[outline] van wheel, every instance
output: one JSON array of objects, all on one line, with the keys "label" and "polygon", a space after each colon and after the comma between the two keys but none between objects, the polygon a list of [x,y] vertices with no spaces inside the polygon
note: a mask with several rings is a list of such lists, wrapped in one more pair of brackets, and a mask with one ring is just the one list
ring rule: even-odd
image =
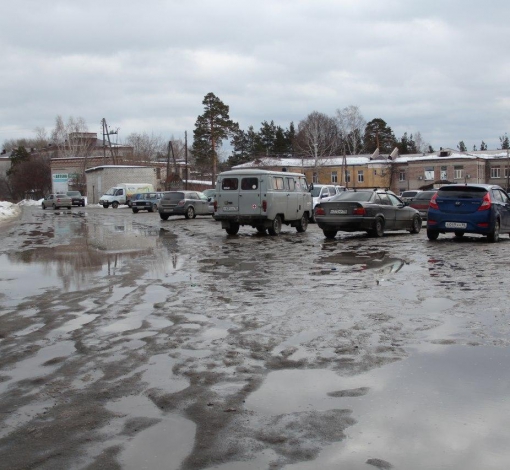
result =
[{"label": "van wheel", "polygon": [[161,219],[166,221],[167,219],[168,221],[169,216],[168,214],[164,214],[160,213],[160,217]]},{"label": "van wheel", "polygon": [[493,231],[488,235],[488,241],[492,243],[498,242],[499,241],[500,227],[500,222],[501,221],[497,220],[495,222]]},{"label": "van wheel", "polygon": [[112,208],[117,209],[119,205],[120,204],[116,201],[115,201],[111,203],[112,207]]},{"label": "van wheel", "polygon": [[46,208],[47,207],[43,204],[45,203],[42,203],[42,209],[45,210]]},{"label": "van wheel", "polygon": [[133,207],[132,210],[133,213],[138,213],[138,209]]},{"label": "van wheel", "polygon": [[305,232],[308,226],[308,218],[306,212],[301,218],[296,226],[297,233],[298,232]]},{"label": "van wheel", "polygon": [[273,236],[279,235],[281,231],[282,221],[281,223],[281,218],[278,214],[272,222],[272,226],[268,229],[269,234]]},{"label": "van wheel", "polygon": [[225,229],[228,235],[236,235],[238,232],[240,227],[239,224],[235,223],[231,223],[229,227]]},{"label": "van wheel", "polygon": [[104,204],[103,207],[106,209],[109,207],[108,204]]},{"label": "van wheel", "polygon": [[185,214],[185,218],[188,219],[194,219],[196,216],[195,211],[193,207],[194,206],[189,206],[186,211]]}]

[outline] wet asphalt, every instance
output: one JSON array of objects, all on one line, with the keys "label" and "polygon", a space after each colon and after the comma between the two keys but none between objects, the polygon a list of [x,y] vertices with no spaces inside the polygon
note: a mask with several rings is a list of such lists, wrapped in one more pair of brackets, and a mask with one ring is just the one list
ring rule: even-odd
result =
[{"label": "wet asphalt", "polygon": [[43,211],[38,207],[25,207],[19,221],[0,227],[0,467],[8,469],[211,469],[234,470],[269,469],[501,469],[509,467],[510,451],[507,419],[510,409],[508,262],[510,258],[510,237],[504,234],[498,244],[491,244],[481,237],[440,236],[436,242],[428,241],[424,230],[415,235],[404,232],[387,233],[383,238],[369,238],[364,233],[342,234],[328,241],[314,223],[303,233],[284,225],[280,237],[265,236],[243,226],[237,236],[230,236],[210,217],[159,219],[158,214],[89,206],[62,211]]}]

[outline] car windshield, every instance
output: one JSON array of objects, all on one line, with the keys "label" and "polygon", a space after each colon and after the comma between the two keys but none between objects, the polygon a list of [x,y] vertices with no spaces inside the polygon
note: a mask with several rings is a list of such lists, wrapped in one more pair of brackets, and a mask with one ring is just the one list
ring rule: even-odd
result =
[{"label": "car windshield", "polygon": [[77,191],[69,191],[66,193],[70,196],[81,196],[81,193]]},{"label": "car windshield", "polygon": [[315,186],[315,184],[313,188],[310,192],[313,198],[314,197],[319,197],[322,186]]},{"label": "car windshield", "polygon": [[405,191],[402,193],[402,197],[411,197],[417,195],[417,192],[415,191]]},{"label": "car windshield", "polygon": [[374,193],[373,191],[344,191],[332,197],[329,201],[350,201],[363,202],[367,202],[371,200]]},{"label": "car windshield", "polygon": [[459,186],[453,186],[451,187],[444,187],[439,189],[437,197],[440,198],[456,199],[460,198],[475,199],[482,199],[487,192],[485,188],[481,187]]}]

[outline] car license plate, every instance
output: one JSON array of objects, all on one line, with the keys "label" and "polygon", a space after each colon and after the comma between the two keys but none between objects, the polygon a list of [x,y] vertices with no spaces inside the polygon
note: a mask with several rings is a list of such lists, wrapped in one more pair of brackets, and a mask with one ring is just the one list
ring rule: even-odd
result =
[{"label": "car license plate", "polygon": [[343,209],[332,209],[331,211],[330,209],[330,214],[347,214],[347,210]]},{"label": "car license plate", "polygon": [[467,227],[467,223],[449,222],[445,222],[445,227],[447,228],[451,228],[466,229]]},{"label": "car license plate", "polygon": [[234,206],[224,206],[223,209],[224,212],[237,211],[238,211],[238,207]]}]

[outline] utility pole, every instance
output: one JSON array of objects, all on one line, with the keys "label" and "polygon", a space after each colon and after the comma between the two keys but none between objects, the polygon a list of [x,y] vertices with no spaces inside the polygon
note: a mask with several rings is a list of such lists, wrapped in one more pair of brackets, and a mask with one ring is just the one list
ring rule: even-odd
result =
[{"label": "utility pole", "polygon": [[116,162],[115,155],[114,155],[110,139],[110,134],[118,134],[118,129],[115,131],[110,131],[108,130],[108,126],[104,117],[101,122],[102,123],[103,133],[103,165],[107,164],[106,163],[106,147],[105,136],[106,136],[108,140],[108,144],[110,151],[112,162],[115,166]]},{"label": "utility pole", "polygon": [[185,131],[185,188],[187,191],[188,187],[188,154],[187,135],[187,131]]},{"label": "utility pole", "polygon": [[508,193],[510,186],[510,161],[509,150],[508,148],[506,149],[507,155],[507,163],[506,170],[507,175],[506,189]]}]

